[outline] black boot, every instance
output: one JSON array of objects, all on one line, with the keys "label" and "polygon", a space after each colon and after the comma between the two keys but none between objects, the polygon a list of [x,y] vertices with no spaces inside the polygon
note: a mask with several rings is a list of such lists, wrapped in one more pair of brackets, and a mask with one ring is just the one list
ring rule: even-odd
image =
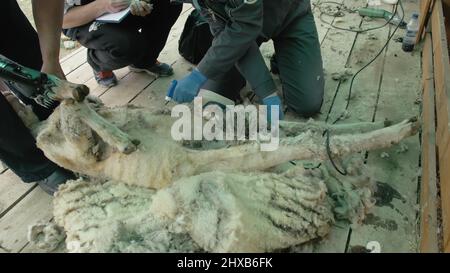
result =
[{"label": "black boot", "polygon": [[76,177],[73,173],[62,168],[58,168],[58,169],[54,171],[51,175],[44,179],[36,183],[38,183],[38,184],[42,189],[43,190],[50,195],[53,195],[58,189],[59,185],[63,184],[70,180],[76,179]]}]

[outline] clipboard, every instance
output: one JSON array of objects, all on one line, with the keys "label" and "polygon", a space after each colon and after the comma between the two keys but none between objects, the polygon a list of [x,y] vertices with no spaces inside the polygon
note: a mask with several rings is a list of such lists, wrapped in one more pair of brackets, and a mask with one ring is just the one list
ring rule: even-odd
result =
[{"label": "clipboard", "polygon": [[127,8],[117,13],[113,13],[105,14],[97,18],[96,21],[100,22],[109,23],[120,23],[124,18],[130,14],[130,8]]}]

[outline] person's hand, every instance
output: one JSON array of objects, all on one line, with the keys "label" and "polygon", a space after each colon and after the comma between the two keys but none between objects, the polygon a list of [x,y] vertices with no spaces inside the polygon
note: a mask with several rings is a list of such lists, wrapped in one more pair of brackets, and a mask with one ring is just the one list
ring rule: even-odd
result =
[{"label": "person's hand", "polygon": [[277,107],[278,109],[278,119],[281,120],[284,118],[282,102],[281,103],[281,98],[277,95],[272,95],[263,99],[263,104],[267,106],[267,121],[269,125],[271,124],[272,120],[272,107]]},{"label": "person's hand", "polygon": [[52,60],[44,60],[43,65],[41,69],[42,72],[48,74],[54,75],[61,79],[63,79],[65,80],[66,78],[58,60],[50,61]]},{"label": "person's hand", "polygon": [[131,3],[131,0],[97,0],[95,1],[99,1],[105,13],[115,13],[123,10],[129,7]]},{"label": "person's hand", "polygon": [[172,99],[177,102],[180,103],[190,102],[194,100],[195,96],[199,93],[200,89],[204,84],[207,80],[206,76],[202,74],[198,69],[194,69],[191,73],[182,79],[178,81],[174,81],[171,88],[175,89],[173,91],[173,95]]},{"label": "person's hand", "polygon": [[132,15],[139,16],[143,17],[149,14],[150,14],[153,9],[153,5],[150,4],[145,1],[137,0],[132,0],[130,7],[130,11]]},{"label": "person's hand", "polygon": [[47,74],[48,80],[52,85],[47,85],[47,89],[43,92],[42,97],[43,100],[48,102],[49,100],[54,101],[62,101],[67,99],[71,99],[78,102],[84,101],[85,97],[89,95],[89,88],[83,84],[79,84],[67,81],[59,78],[51,74]]},{"label": "person's hand", "polygon": [[[44,58],[42,67],[40,72],[47,74],[48,80],[52,83],[49,90],[46,90],[43,95],[44,97],[44,101],[47,100],[47,103],[54,101],[61,101],[67,99],[73,99],[76,101],[82,101],[89,93],[89,88],[82,84],[78,84],[67,81],[58,59],[48,58]],[[46,106],[44,102],[44,108]]]}]

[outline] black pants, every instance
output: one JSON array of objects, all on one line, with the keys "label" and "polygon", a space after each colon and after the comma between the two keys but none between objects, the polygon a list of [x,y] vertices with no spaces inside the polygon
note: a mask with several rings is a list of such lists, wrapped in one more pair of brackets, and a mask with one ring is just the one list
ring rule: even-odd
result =
[{"label": "black pants", "polygon": [[65,30],[65,34],[71,38],[78,41],[88,49],[88,62],[95,71],[115,70],[130,65],[134,65],[140,68],[147,67],[154,64],[165,45],[171,28],[181,13],[182,5],[178,4],[171,4],[169,0],[160,0],[154,1],[153,10],[150,14],[144,17],[129,15],[120,23],[103,23],[93,22],[80,27]]},{"label": "black pants", "polygon": [[[2,161],[25,182],[31,182],[43,179],[49,176],[57,167],[55,164],[48,160],[36,146],[35,141],[29,131],[7,101],[5,97],[0,94],[0,160]],[[0,53],[8,58],[28,67],[39,70],[42,65],[42,59],[37,34],[17,4],[16,0],[0,0],[0,25],[2,40],[0,43]],[[18,97],[25,103],[32,106],[34,112],[42,119],[47,118],[51,111],[38,105],[32,100],[24,97],[18,94]]]}]

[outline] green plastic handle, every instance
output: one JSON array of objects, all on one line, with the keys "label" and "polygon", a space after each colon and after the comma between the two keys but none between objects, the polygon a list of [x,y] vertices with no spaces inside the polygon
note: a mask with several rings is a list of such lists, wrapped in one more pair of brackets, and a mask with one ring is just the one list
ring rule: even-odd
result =
[{"label": "green plastic handle", "polygon": [[362,8],[358,9],[359,16],[365,16],[373,18],[385,18],[386,16],[386,10],[373,8]]}]

